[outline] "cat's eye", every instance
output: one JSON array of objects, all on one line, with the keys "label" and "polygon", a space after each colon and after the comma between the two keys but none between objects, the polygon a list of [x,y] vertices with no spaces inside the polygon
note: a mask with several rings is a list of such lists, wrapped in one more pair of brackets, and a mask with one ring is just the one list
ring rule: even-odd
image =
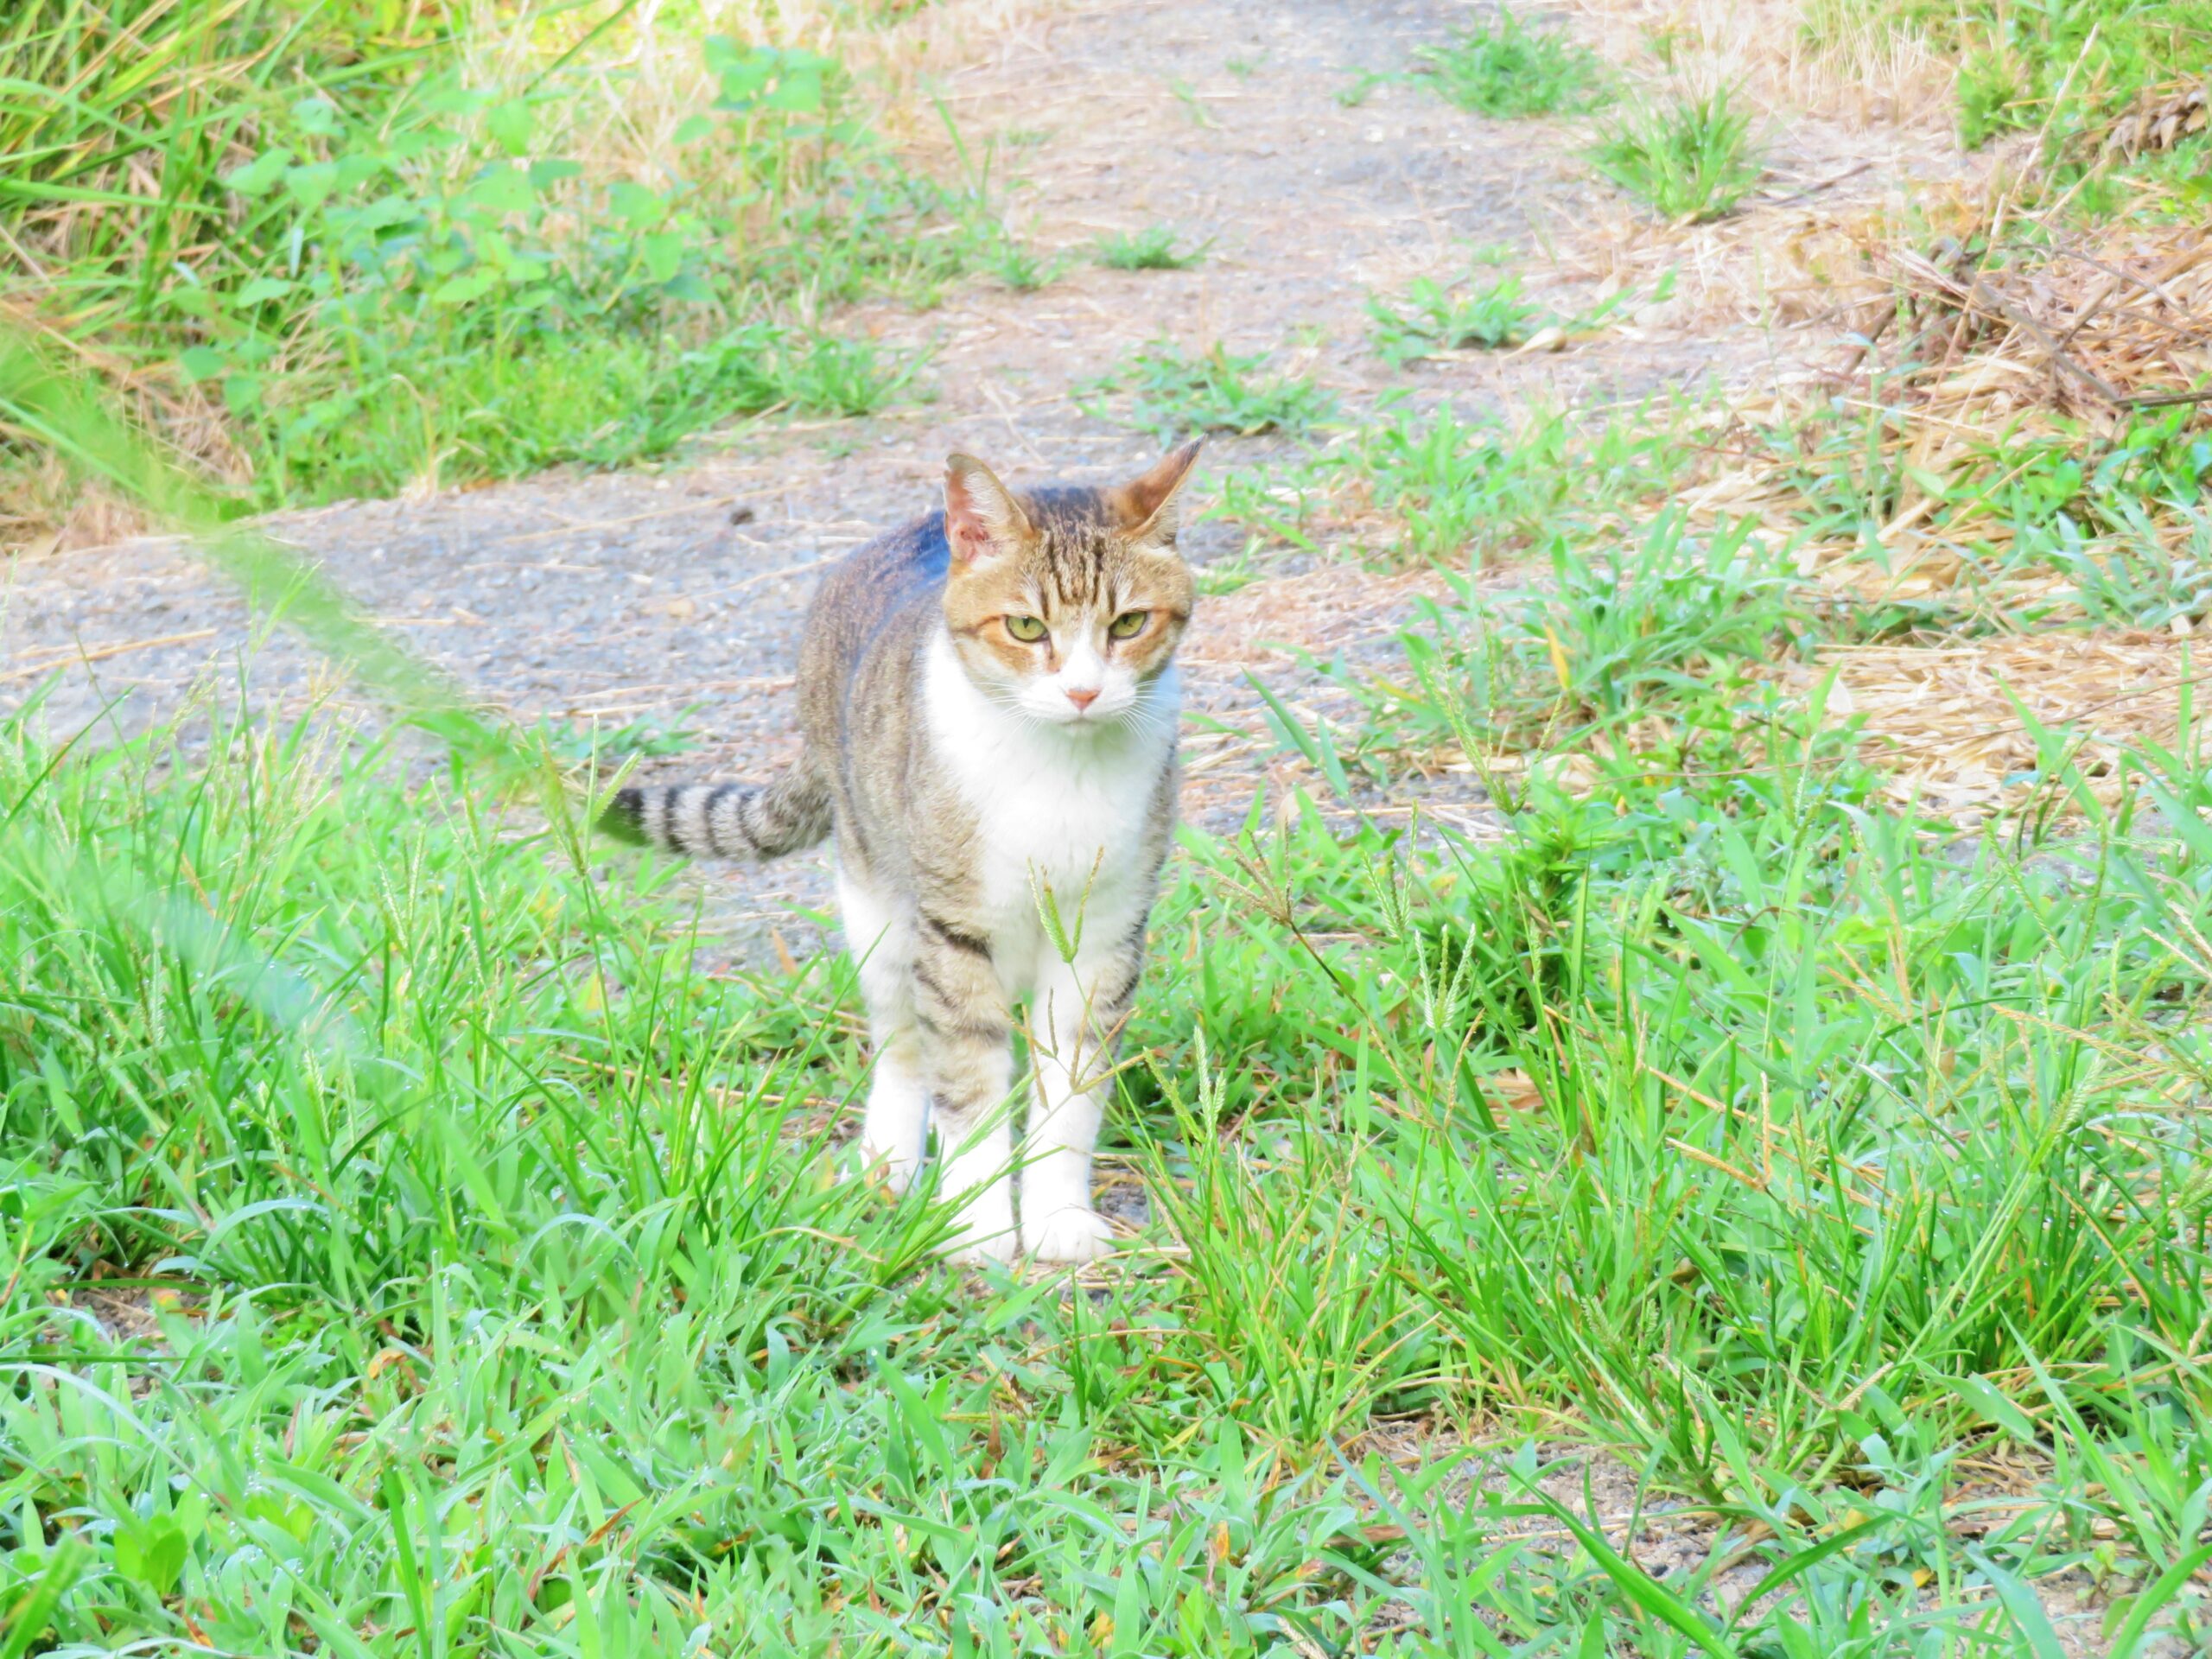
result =
[{"label": "cat's eye", "polygon": [[1014,639],[1024,643],[1034,643],[1044,639],[1047,632],[1045,623],[1036,617],[1010,615],[1001,619],[1007,632]]},{"label": "cat's eye", "polygon": [[1109,627],[1109,635],[1115,639],[1124,640],[1134,639],[1143,632],[1148,621],[1149,613],[1139,610],[1122,613],[1113,620]]}]

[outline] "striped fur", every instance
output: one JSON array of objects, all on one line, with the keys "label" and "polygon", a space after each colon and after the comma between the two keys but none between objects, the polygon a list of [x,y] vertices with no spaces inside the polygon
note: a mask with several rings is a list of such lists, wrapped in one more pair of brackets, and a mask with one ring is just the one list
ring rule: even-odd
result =
[{"label": "striped fur", "polygon": [[830,830],[830,792],[803,764],[764,786],[728,784],[622,788],[616,792],[600,821],[602,830],[618,838],[694,856],[760,860],[777,857],[817,844]]},{"label": "striped fur", "polygon": [[[899,1189],[919,1170],[933,1131],[942,1191],[959,1205],[951,1246],[960,1256],[1086,1260],[1109,1247],[1110,1230],[1091,1205],[1091,1157],[1119,1039],[1141,977],[1147,920],[1171,837],[1176,788],[1177,646],[1191,612],[1194,583],[1174,544],[1175,499],[1197,457],[1193,443],[1124,486],[1009,493],[982,463],[957,455],[948,463],[944,510],[861,547],[828,574],[808,614],[797,675],[804,755],[767,785],[695,785],[619,791],[605,820],[613,832],[688,854],[763,859],[810,844],[834,828],[844,930],[859,966],[877,1058],[861,1139],[862,1164]],[[1022,1135],[1014,1135],[1013,1033],[1024,1019],[1035,1071]]]}]

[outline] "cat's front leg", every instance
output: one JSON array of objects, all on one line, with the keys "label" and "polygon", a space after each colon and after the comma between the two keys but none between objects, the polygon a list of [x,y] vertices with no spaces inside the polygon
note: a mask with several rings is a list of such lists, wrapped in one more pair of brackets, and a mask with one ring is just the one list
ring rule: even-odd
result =
[{"label": "cat's front leg", "polygon": [[1032,1032],[1037,1088],[1022,1149],[1020,1182],[1023,1247],[1037,1260],[1086,1262],[1112,1249],[1113,1229],[1092,1204],[1092,1159],[1122,1026],[1125,1023],[1141,963],[1142,922],[1121,944],[1100,957],[1052,963],[1041,976],[1033,1004]]},{"label": "cat's front leg", "polygon": [[924,925],[912,960],[912,1001],[923,1073],[938,1143],[940,1197],[958,1204],[958,1225],[947,1249],[956,1259],[1011,1261],[1017,1252],[1008,1096],[1012,1086],[1011,1021],[1007,999],[988,955],[963,935]]}]

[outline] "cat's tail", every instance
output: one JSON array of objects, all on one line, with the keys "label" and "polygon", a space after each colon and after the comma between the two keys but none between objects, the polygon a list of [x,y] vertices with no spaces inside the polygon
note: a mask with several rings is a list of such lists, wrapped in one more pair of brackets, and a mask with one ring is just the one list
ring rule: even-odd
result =
[{"label": "cat's tail", "polygon": [[601,831],[634,844],[648,844],[687,855],[759,860],[775,857],[814,845],[828,833],[832,822],[830,789],[804,759],[777,779],[761,785],[734,784],[626,787],[616,791],[598,821]]}]

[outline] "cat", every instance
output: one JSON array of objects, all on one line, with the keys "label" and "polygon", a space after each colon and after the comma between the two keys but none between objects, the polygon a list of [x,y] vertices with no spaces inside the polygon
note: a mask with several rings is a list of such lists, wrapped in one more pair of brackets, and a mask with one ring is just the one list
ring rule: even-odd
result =
[{"label": "cat", "polygon": [[[1112,1229],[1092,1206],[1091,1158],[1121,1033],[1141,975],[1147,925],[1171,836],[1177,792],[1178,645],[1192,613],[1195,583],[1176,545],[1179,502],[1204,440],[1181,446],[1130,483],[1010,492],[983,462],[961,454],[948,459],[940,511],[881,537],[845,558],[824,580],[805,621],[797,674],[803,753],[771,783],[621,788],[601,821],[610,831],[689,855],[769,858],[811,845],[834,830],[840,910],[868,1011],[876,1063],[860,1139],[862,1166],[899,1192],[915,1178],[931,1127],[938,1136],[940,1193],[957,1204],[948,1249],[959,1260],[1088,1262],[1111,1249]],[[1027,1001],[1033,1093],[1017,1154],[1009,1120],[1014,1007]]]}]

